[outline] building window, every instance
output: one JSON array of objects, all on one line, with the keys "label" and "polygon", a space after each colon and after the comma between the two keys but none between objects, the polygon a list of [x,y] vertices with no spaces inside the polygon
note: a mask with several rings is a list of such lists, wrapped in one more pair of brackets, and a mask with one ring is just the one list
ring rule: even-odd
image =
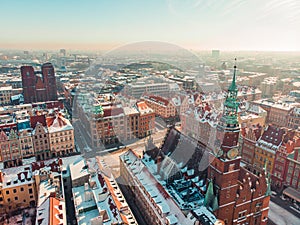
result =
[{"label": "building window", "polygon": [[9,190],[7,190],[6,192],[7,196],[9,194]]},{"label": "building window", "polygon": [[33,193],[32,188],[29,189],[29,190],[30,195],[31,194]]},{"label": "building window", "polygon": [[13,189],[13,193],[16,193],[18,191],[15,189]]},{"label": "building window", "polygon": [[248,210],[243,210],[245,211],[239,212],[238,217],[239,220],[244,219],[246,215],[246,211]]},{"label": "building window", "polygon": [[24,188],[22,187],[21,186],[20,191],[24,191]]},{"label": "building window", "polygon": [[230,164],[229,167],[228,172],[233,171],[235,167],[235,166],[234,162],[233,164]]},{"label": "building window", "polygon": [[15,197],[15,200],[18,200],[18,197]]}]

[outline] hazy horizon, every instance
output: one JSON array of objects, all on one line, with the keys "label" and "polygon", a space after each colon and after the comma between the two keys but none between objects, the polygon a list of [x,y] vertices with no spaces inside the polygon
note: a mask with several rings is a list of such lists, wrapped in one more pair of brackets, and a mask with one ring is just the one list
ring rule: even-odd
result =
[{"label": "hazy horizon", "polygon": [[118,0],[106,1],[93,0],[87,1],[60,1],[56,0],[43,2],[36,0],[29,0],[24,2],[10,1],[1,1],[2,10],[0,23],[3,32],[0,37],[0,49],[21,49],[25,50],[44,49],[52,50],[61,48],[83,50],[109,50],[130,43],[145,41],[160,41],[175,44],[187,49],[204,50],[218,49],[224,51],[300,51],[300,1],[294,0],[254,0],[250,1],[242,0],[213,0],[209,1],[199,0],[179,1],[181,0],[144,1],[132,0],[122,1]]}]

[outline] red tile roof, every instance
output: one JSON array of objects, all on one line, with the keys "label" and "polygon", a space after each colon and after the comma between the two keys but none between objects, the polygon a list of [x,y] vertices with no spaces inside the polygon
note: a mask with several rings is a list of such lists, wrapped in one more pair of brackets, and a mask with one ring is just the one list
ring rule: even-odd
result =
[{"label": "red tile roof", "polygon": [[30,121],[31,127],[34,129],[35,128],[37,123],[39,122],[40,123],[44,126],[46,126],[47,125],[45,115],[34,115],[36,116],[32,116],[30,117]]},{"label": "red tile roof", "polygon": [[103,112],[104,112],[103,116],[105,117],[114,116],[124,113],[123,109],[118,107],[112,107],[108,108],[103,108]]},{"label": "red tile roof", "polygon": [[145,96],[146,99],[149,99],[155,102],[162,104],[166,106],[169,104],[169,100],[166,99],[160,96],[152,95],[148,95],[150,96]]},{"label": "red tile roof", "polygon": [[48,127],[52,126],[55,120],[57,120],[57,125],[60,127],[66,126],[69,123],[67,123],[65,118],[64,118],[60,115],[57,116],[49,117],[46,118],[47,125]]},{"label": "red tile roof", "polygon": [[261,140],[265,141],[266,142],[270,143],[276,146],[279,146],[283,139],[283,136],[285,132],[283,129],[270,125],[269,125],[267,129],[268,130],[265,130],[261,138]]},{"label": "red tile roof", "polygon": [[60,223],[60,219],[63,219],[63,215],[59,209],[60,201],[59,199],[52,197],[50,197],[50,225],[59,225]]}]

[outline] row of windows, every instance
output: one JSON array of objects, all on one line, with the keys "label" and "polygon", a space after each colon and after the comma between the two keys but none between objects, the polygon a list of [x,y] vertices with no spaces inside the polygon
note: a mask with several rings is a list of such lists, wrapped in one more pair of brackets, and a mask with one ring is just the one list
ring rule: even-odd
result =
[{"label": "row of windows", "polygon": [[[33,192],[32,188],[28,189],[29,194],[32,194]],[[10,194],[10,191],[8,190],[7,189],[5,193],[8,195]],[[13,191],[13,193],[17,193],[17,189],[13,189],[12,193]],[[24,190],[23,186],[22,188],[21,186],[20,191],[23,192]]]},{"label": "row of windows", "polygon": [[67,135],[70,134],[68,135],[72,134],[72,131],[67,131],[63,132],[59,132],[59,134],[57,133],[53,134],[55,133],[51,134],[51,137],[58,137],[63,135]]},{"label": "row of windows", "polygon": [[[17,196],[15,197],[14,198],[15,201],[19,200]],[[11,202],[11,199],[9,198],[8,197],[7,202]],[[30,199],[34,198],[33,197],[33,195],[30,195]],[[26,203],[26,199],[24,199],[23,202]],[[0,201],[1,203],[1,199],[4,200],[0,197]]]}]

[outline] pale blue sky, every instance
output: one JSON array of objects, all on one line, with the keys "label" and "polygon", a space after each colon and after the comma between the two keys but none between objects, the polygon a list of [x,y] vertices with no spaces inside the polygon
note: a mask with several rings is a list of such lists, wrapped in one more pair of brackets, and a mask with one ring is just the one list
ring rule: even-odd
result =
[{"label": "pale blue sky", "polygon": [[0,48],[74,48],[80,49],[85,48],[94,49],[109,48],[128,43],[147,40],[170,42],[191,49],[251,50],[300,50],[300,0],[294,0],[154,0],[71,0],[21,0],[17,1],[11,0],[0,0],[0,26],[1,30],[0,41]]}]

